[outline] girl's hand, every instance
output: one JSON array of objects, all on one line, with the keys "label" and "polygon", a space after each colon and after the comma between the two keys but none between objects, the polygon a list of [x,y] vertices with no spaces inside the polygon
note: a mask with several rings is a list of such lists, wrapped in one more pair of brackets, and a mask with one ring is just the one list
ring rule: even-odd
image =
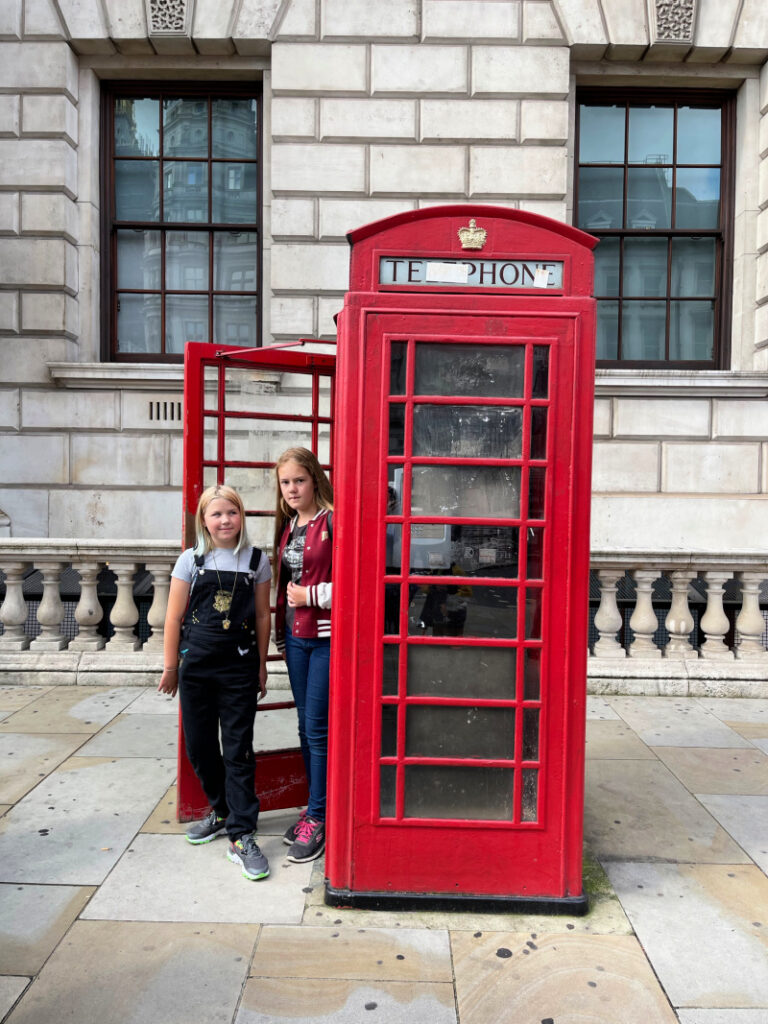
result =
[{"label": "girl's hand", "polygon": [[267,678],[268,672],[266,664],[261,664],[259,671],[259,681],[260,697],[263,698],[267,695]]},{"label": "girl's hand", "polygon": [[307,588],[297,585],[290,581],[287,586],[287,603],[292,607],[303,607],[307,605]]},{"label": "girl's hand", "polygon": [[171,696],[175,696],[178,689],[178,668],[165,668],[162,675],[158,688],[158,692],[167,694]]}]

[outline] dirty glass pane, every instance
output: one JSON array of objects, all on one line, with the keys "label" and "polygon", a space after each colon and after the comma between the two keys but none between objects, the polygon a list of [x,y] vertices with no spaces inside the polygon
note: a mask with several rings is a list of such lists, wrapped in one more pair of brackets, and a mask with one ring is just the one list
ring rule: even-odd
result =
[{"label": "dirty glass pane", "polygon": [[385,617],[384,630],[387,635],[395,635],[399,633],[400,608],[400,584],[387,584],[384,587],[384,595]]},{"label": "dirty glass pane", "polygon": [[533,367],[532,390],[532,398],[537,399],[544,399],[548,397],[549,391],[549,346],[533,346]]},{"label": "dirty glass pane", "polygon": [[525,346],[456,344],[431,344],[421,343],[416,345],[416,358],[414,392],[420,395],[440,395],[466,397],[487,397],[510,398],[523,397]]},{"label": "dirty glass pane", "polygon": [[405,407],[403,404],[391,404],[389,410],[389,439],[388,454],[393,455],[404,455]]},{"label": "dirty glass pane", "polygon": [[515,699],[516,647],[477,647],[410,644],[408,650],[407,677],[407,696],[468,697],[486,699]]},{"label": "dirty glass pane", "polygon": [[160,333],[161,329],[161,299],[159,295],[142,295],[118,293],[117,328],[117,342],[119,352],[144,353],[160,353],[161,349]]},{"label": "dirty glass pane", "polygon": [[256,159],[258,155],[257,117],[258,109],[257,101],[253,98],[238,99],[234,98],[223,98],[212,101],[212,154],[213,158],[244,159]]},{"label": "dirty glass pane", "polygon": [[404,395],[406,386],[406,362],[407,344],[404,342],[392,342],[390,349],[390,394],[395,395]]},{"label": "dirty glass pane", "polygon": [[258,165],[249,163],[222,163],[212,164],[212,222],[221,224],[254,223],[258,222]]},{"label": "dirty glass pane", "polygon": [[525,633],[526,639],[542,639],[542,590],[536,589],[528,588],[526,593],[525,612]]},{"label": "dirty glass pane", "polygon": [[138,99],[116,97],[114,111],[114,150],[116,156],[127,156],[150,157],[159,156],[159,100],[146,98]]},{"label": "dirty glass pane", "polygon": [[540,527],[529,527],[527,533],[528,544],[527,551],[527,570],[526,575],[528,579],[534,579],[538,580],[543,578],[543,556],[544,530]]},{"label": "dirty glass pane", "polygon": [[530,459],[545,459],[547,452],[547,420],[548,412],[546,407],[536,406],[531,408],[531,431],[530,454]]},{"label": "dirty glass pane", "polygon": [[[242,467],[226,466],[225,477],[226,482],[238,490],[243,500],[246,510],[274,513],[275,501],[275,493],[274,472],[269,468],[256,469],[250,466]],[[269,547],[273,546],[274,516],[271,514],[262,518],[269,523]]]},{"label": "dirty glass pane", "polygon": [[404,470],[402,466],[396,465],[388,465],[388,482],[387,515],[397,515],[401,514],[403,510],[402,503],[403,480]]},{"label": "dirty glass pane", "polygon": [[204,368],[204,406],[208,409],[218,409],[218,367],[213,367],[209,366]]},{"label": "dirty glass pane", "polygon": [[214,461],[218,459],[218,418],[212,416],[208,417],[204,417],[204,449],[203,456],[205,461]]},{"label": "dirty glass pane", "polygon": [[[469,458],[520,458],[522,454],[522,409],[516,407],[415,405],[413,413],[413,455],[454,456]],[[390,445],[392,436],[390,429]]]},{"label": "dirty glass pane", "polygon": [[523,769],[522,774],[522,822],[538,821],[538,770],[534,769]]},{"label": "dirty glass pane", "polygon": [[382,692],[383,696],[397,696],[398,692],[399,664],[399,646],[395,644],[384,644],[383,649]]},{"label": "dirty glass pane", "polygon": [[385,572],[389,575],[399,575],[401,570],[401,546],[402,528],[400,524],[386,524],[385,557]]},{"label": "dirty glass pane", "polygon": [[469,820],[496,820],[511,821],[513,817],[513,790],[514,772],[511,768],[411,765],[405,767],[405,817]]},{"label": "dirty glass pane", "polygon": [[512,760],[514,756],[515,730],[515,708],[492,708],[472,706],[455,707],[435,706],[412,706],[407,709],[405,756],[442,757],[495,758]]},{"label": "dirty glass pane", "polygon": [[382,705],[381,757],[388,757],[386,756],[394,757],[397,753],[397,720],[398,710],[397,705]]},{"label": "dirty glass pane", "polygon": [[271,465],[286,448],[296,445],[309,446],[310,436],[309,425],[277,420],[267,421],[256,419],[229,417],[226,422],[226,457],[228,461],[265,462],[270,464],[267,469],[258,471],[266,474],[271,491],[270,503],[273,511],[275,503],[275,478]]},{"label": "dirty glass pane", "polygon": [[115,160],[115,186],[116,220],[121,221],[156,221],[160,220],[159,203],[159,165],[157,161],[129,160]]},{"label": "dirty glass pane", "polygon": [[525,761],[534,761],[538,760],[539,750],[539,710],[532,708],[525,708],[523,711],[523,735],[522,758]]},{"label": "dirty glass pane", "polygon": [[517,589],[513,587],[500,587],[434,584],[422,584],[412,591],[408,612],[408,635],[421,636],[463,636],[483,638],[514,639],[517,633]]},{"label": "dirty glass pane", "polygon": [[411,514],[487,518],[518,518],[520,513],[520,469],[516,467],[466,466],[413,466]]},{"label": "dirty glass pane", "polygon": [[[276,381],[274,371],[266,371],[257,367],[238,367],[232,366],[225,369],[226,379],[225,406],[230,411],[254,411],[260,407],[263,411],[268,404],[271,412],[274,405],[284,400],[282,407],[286,414],[309,417],[312,413],[312,404],[310,378],[309,374],[280,374]],[[311,447],[307,440],[310,436],[310,424],[295,422],[288,425],[296,438],[289,436],[274,455],[264,457],[274,460],[288,446],[302,446]],[[265,423],[267,436],[271,428]]]},{"label": "dirty glass pane", "polygon": [[545,504],[546,469],[542,467],[531,467],[529,470],[529,487],[528,518],[537,520],[544,518]]},{"label": "dirty glass pane", "polygon": [[379,812],[381,817],[394,817],[396,813],[396,766],[392,765],[382,765],[380,768],[380,808]]},{"label": "dirty glass pane", "polygon": [[536,700],[540,699],[541,688],[540,683],[541,651],[539,648],[525,648],[523,654],[524,696],[524,700]]},{"label": "dirty glass pane", "polygon": [[159,231],[123,230],[117,232],[117,288],[147,290],[159,290],[161,286],[161,236]]},{"label": "dirty glass pane", "polygon": [[441,569],[456,575],[475,575],[513,578],[517,576],[519,535],[518,527],[502,527],[475,525],[465,525],[423,524],[411,525],[410,571],[415,572],[425,569],[436,571]]}]

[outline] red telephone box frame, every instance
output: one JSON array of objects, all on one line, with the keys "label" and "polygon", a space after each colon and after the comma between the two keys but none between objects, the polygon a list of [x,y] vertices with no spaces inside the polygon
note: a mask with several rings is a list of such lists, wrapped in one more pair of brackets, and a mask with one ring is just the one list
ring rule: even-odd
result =
[{"label": "red telephone box frame", "polygon": [[[329,754],[329,792],[326,903],[360,907],[426,907],[584,913],[588,907],[582,884],[583,791],[595,309],[591,296],[594,237],[536,214],[493,207],[455,206],[412,211],[352,232],[351,288],[339,318],[337,428],[345,443],[338,453]],[[455,397],[418,396],[413,389],[413,346],[434,343],[509,344],[525,347],[525,393],[520,405],[529,438],[531,409],[541,404],[548,416],[546,457],[536,460],[526,448],[518,461],[522,484],[520,517],[482,519],[483,524],[511,524],[524,532],[532,520],[545,534],[542,581],[526,579],[523,554],[517,578],[503,583],[522,595],[514,639],[450,638],[458,647],[505,646],[516,651],[517,674],[508,699],[428,698],[406,692],[408,649],[441,641],[409,635],[406,604],[410,586],[428,582],[407,561],[409,527],[435,519],[459,526],[473,519],[387,512],[388,467],[400,459],[405,479],[415,464],[477,464],[477,459],[416,457],[405,447],[402,459],[388,453],[389,409],[394,403],[461,404]],[[405,816],[402,779],[412,765],[469,765],[511,770],[515,781],[512,820]],[[409,755],[404,744],[409,708],[428,705],[515,709],[515,739],[507,759]],[[380,260],[504,260],[561,262],[561,287],[493,288],[428,286],[411,282],[379,284]],[[390,397],[389,346],[396,341],[408,352],[407,389],[402,399]],[[543,518],[525,512],[529,474],[540,464],[546,475],[546,504]],[[550,387],[543,401],[532,396],[532,353],[537,346],[548,350]],[[384,528],[389,523],[402,528],[403,567],[393,575],[385,569]],[[523,655],[528,649],[541,651],[541,692],[533,699],[523,690]],[[521,817],[520,775],[537,771],[538,810],[534,821]],[[400,593],[399,625],[394,637],[383,632],[385,576]],[[383,647],[397,646],[400,678],[395,696],[382,691]],[[488,242],[478,254],[463,251],[458,234],[471,218],[488,231]],[[536,712],[541,730],[536,756],[521,754],[522,721],[526,712]],[[382,718],[385,708],[395,709],[397,752],[382,750]],[[382,769],[395,771],[395,809],[380,810]],[[540,616],[540,634],[530,639],[523,625],[525,599],[532,594]],[[428,577],[429,582],[450,584],[456,577]],[[503,467],[511,460],[489,459],[485,464]],[[471,576],[474,585],[500,582]]]},{"label": "red telephone box frame", "polygon": [[[184,403],[183,547],[194,544],[194,517],[201,492],[214,480],[204,478],[215,473],[215,483],[224,483],[229,468],[269,469],[274,462],[262,459],[236,460],[226,458],[227,421],[295,422],[311,428],[311,449],[317,453],[320,425],[326,425],[330,432],[330,461],[322,464],[332,476],[333,452],[333,415],[335,384],[335,356],[277,347],[251,350],[208,343],[188,343],[185,348]],[[308,376],[311,407],[310,415],[280,412],[266,412],[255,407],[249,410],[228,410],[226,400],[226,370],[233,367],[243,369],[257,368]],[[306,778],[299,746],[260,752],[256,761],[255,785],[263,811],[304,805],[307,798]],[[177,780],[177,816],[179,821],[195,820],[208,813],[209,805],[186,754],[181,718],[179,713],[178,775]],[[205,420],[216,421],[217,439],[215,457],[205,458]],[[328,415],[320,414],[320,377],[327,377],[331,383]],[[216,407],[206,406],[206,371],[216,377]],[[259,704],[259,711],[273,711],[295,707],[291,700],[275,701],[268,698]],[[274,517],[274,508],[246,508],[246,517]],[[268,662],[282,661],[280,655],[269,655]]]}]

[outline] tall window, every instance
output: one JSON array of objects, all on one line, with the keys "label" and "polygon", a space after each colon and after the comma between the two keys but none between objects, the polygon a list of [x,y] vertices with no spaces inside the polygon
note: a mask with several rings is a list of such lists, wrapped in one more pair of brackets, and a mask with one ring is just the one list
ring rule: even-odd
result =
[{"label": "tall window", "polygon": [[601,365],[703,368],[725,368],[727,358],[732,220],[731,195],[733,139],[732,97],[721,94],[644,92],[606,95],[606,91],[583,90],[578,95],[576,201],[577,226],[601,239],[595,251],[595,294],[598,305],[597,358]]},{"label": "tall window", "polygon": [[103,97],[103,178],[104,240],[103,295],[107,358],[130,361],[181,361],[185,341],[209,341],[255,347],[260,343],[259,321],[260,235],[260,93],[257,87],[185,88],[176,83],[157,87],[113,83],[105,86]]}]

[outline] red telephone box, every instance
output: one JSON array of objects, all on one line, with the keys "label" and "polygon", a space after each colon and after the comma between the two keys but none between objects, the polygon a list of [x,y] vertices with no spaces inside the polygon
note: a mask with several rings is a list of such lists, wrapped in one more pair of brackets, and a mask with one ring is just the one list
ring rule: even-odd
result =
[{"label": "red telephone box", "polygon": [[585,912],[581,869],[594,345],[593,237],[547,218],[497,207],[447,206],[398,215],[351,232],[351,285],[339,321],[336,410],[335,544],[326,902],[339,905],[447,907]]}]

